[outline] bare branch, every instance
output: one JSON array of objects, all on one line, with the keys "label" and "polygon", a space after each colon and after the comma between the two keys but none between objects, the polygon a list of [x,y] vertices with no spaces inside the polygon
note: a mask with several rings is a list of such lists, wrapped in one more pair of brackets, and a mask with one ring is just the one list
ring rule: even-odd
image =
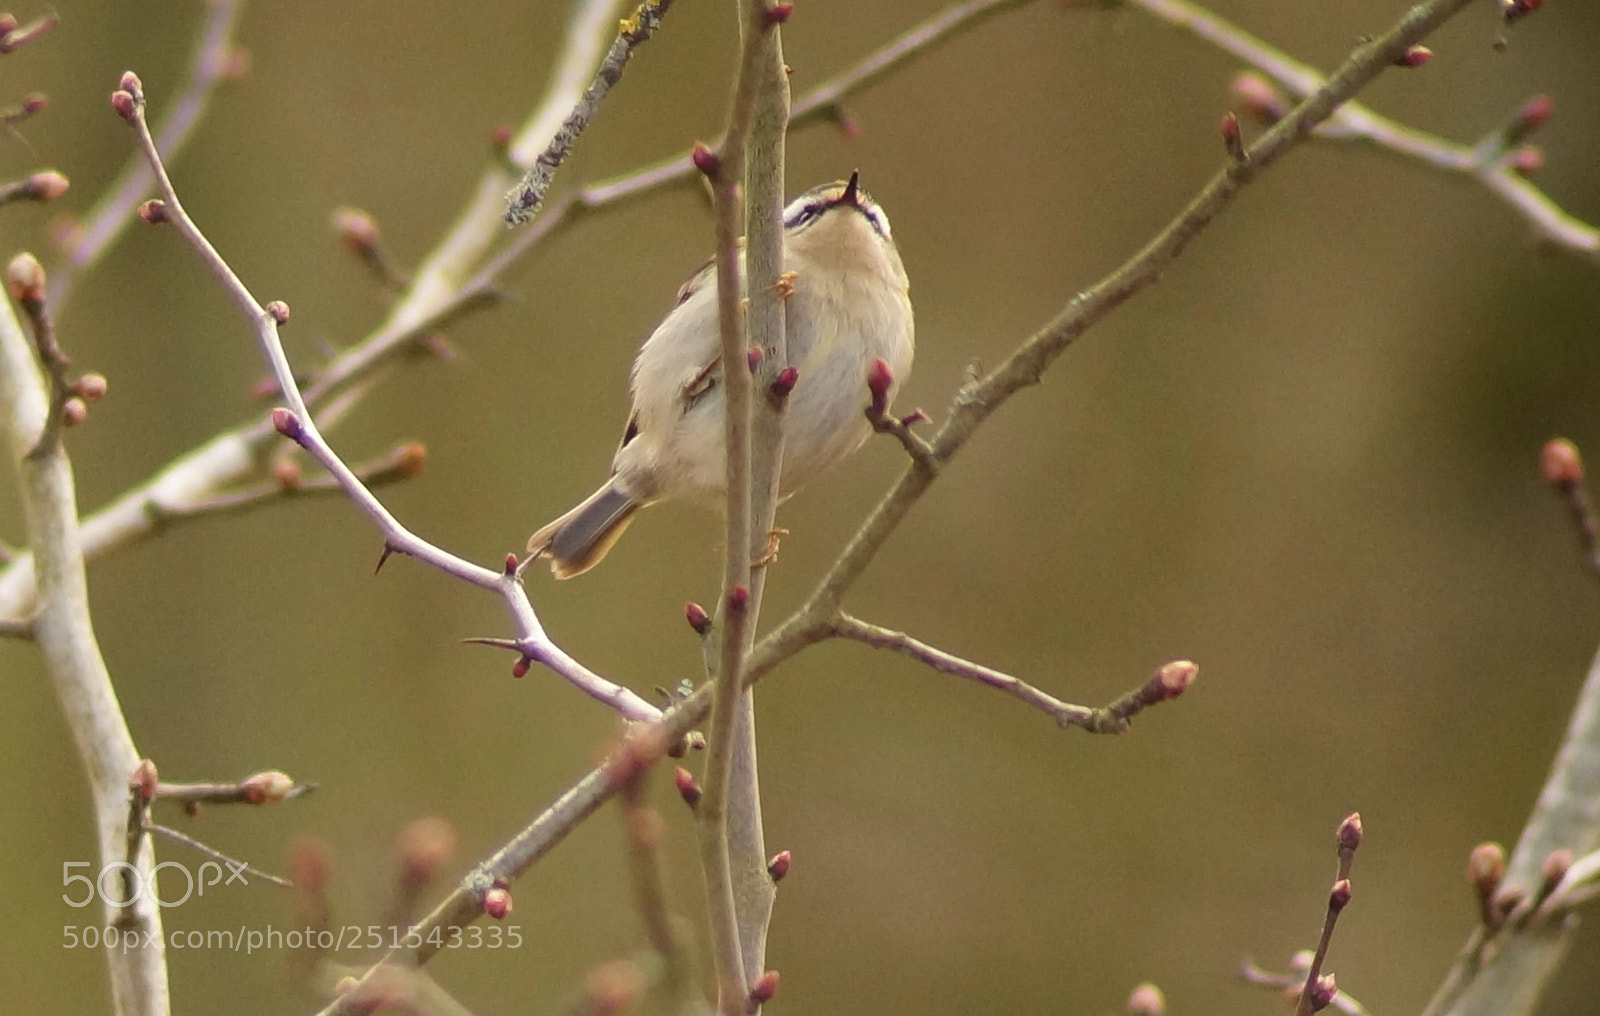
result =
[{"label": "bare branch", "polygon": [[55,200],[65,194],[69,186],[67,178],[55,170],[39,170],[21,179],[0,185],[0,206],[16,201],[29,200],[42,202]]},{"label": "bare branch", "polygon": [[514,556],[502,570],[484,568],[449,553],[408,531],[381,503],[323,439],[300,391],[277,332],[290,319],[287,305],[277,301],[263,307],[196,226],[180,202],[154,144],[145,117],[145,103],[138,77],[126,72],[113,103],[135,128],[140,147],[150,164],[166,205],[164,218],[177,229],[252,324],[260,348],[289,406],[273,412],[273,423],[278,432],[299,444],[337,480],[341,488],[384,534],[385,548],[417,559],[460,580],[500,595],[516,627],[522,660],[541,663],[589,695],[633,720],[658,718],[661,711],[629,690],[589,671],[554,644],[545,633],[518,577]]},{"label": "bare branch", "polygon": [[512,226],[524,224],[538,212],[556,172],[610,91],[619,81],[635,49],[650,38],[671,6],[673,0],[644,0],[630,16],[622,21],[619,33],[583,95],[519,183],[507,196],[506,223]]},{"label": "bare branch", "polygon": [[1145,683],[1108,706],[1096,708],[1066,703],[1010,675],[948,653],[899,632],[865,622],[842,612],[831,626],[831,635],[858,641],[877,648],[899,652],[938,671],[971,680],[1007,693],[1054,718],[1061,727],[1078,727],[1093,733],[1121,733],[1127,730],[1133,717],[1147,707],[1180,696],[1198,675],[1198,668],[1189,661],[1173,661],[1158,669]]},{"label": "bare branch", "polygon": [[[1365,143],[1444,172],[1461,175],[1478,182],[1525,219],[1540,238],[1558,248],[1589,255],[1600,255],[1600,230],[1570,215],[1518,172],[1517,162],[1506,158],[1506,138],[1497,131],[1486,144],[1468,146],[1422,131],[1382,116],[1360,103],[1346,102],[1316,129],[1317,138]],[[1322,89],[1327,81],[1313,68],[1299,62],[1205,8],[1185,0],[1124,0],[1126,5],[1135,7],[1166,23],[1185,30],[1273,77],[1297,98],[1304,98]]]},{"label": "bare branch", "polygon": [[[144,885],[153,877],[154,853],[146,839],[132,857],[127,857],[128,779],[140,762],[96,638],[90,615],[71,464],[58,439],[41,443],[53,405],[34,359],[34,351],[7,301],[0,309],[0,429],[15,472],[27,522],[33,559],[38,565],[39,609],[32,629],[87,774],[93,802],[101,865],[130,861]],[[123,907],[105,906],[105,921],[133,934],[123,937],[132,947],[107,950],[114,1010],[120,1016],[164,1016],[170,1009],[160,911],[151,898],[140,898]]]},{"label": "bare branch", "polygon": [[[236,76],[240,67],[234,37],[243,0],[207,0],[207,16],[196,38],[186,84],[170,106],[171,111],[156,131],[156,148],[169,163],[178,156],[204,115],[218,86]],[[65,263],[54,270],[49,297],[56,308],[63,306],[77,278],[94,265],[113,246],[134,218],[135,209],[154,189],[154,178],[146,161],[133,154],[116,179],[72,232],[65,250]]]},{"label": "bare branch", "polygon": [[279,876],[273,875],[242,861],[233,858],[184,833],[163,825],[148,822],[143,825],[146,831],[164,836],[218,862],[229,866],[235,871],[241,871],[279,886],[293,889],[293,883]]},{"label": "bare branch", "polygon": [[0,55],[7,55],[53,30],[59,22],[59,18],[53,11],[37,18],[31,22],[19,26],[12,21],[12,27],[0,35]]}]

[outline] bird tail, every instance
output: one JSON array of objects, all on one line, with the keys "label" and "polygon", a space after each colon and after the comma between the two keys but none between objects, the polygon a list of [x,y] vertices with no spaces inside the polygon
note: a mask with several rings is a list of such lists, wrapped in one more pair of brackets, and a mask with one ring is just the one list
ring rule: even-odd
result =
[{"label": "bird tail", "polygon": [[627,527],[641,504],[609,482],[573,509],[536,532],[529,540],[528,549],[534,556],[549,556],[554,577],[567,580],[592,568],[606,555]]}]

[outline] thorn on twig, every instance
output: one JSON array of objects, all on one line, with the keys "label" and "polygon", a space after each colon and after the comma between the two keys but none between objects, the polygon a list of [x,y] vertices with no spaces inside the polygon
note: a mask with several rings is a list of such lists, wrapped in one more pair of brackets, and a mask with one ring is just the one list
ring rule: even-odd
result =
[{"label": "thorn on twig", "polygon": [[394,552],[393,546],[386,542],[383,548],[378,561],[374,569],[374,575],[378,574],[384,565]]},{"label": "thorn on twig", "polygon": [[1224,114],[1221,120],[1219,129],[1227,152],[1231,160],[1237,164],[1247,162],[1247,153],[1242,138],[1239,120],[1235,112],[1229,111]]}]

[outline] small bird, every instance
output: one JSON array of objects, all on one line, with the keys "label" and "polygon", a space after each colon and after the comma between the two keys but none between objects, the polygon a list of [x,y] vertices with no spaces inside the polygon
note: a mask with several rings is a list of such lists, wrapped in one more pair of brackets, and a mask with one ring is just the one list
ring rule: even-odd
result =
[{"label": "small bird", "polygon": [[[884,212],[860,186],[857,172],[850,179],[814,188],[792,201],[784,210],[786,339],[789,361],[799,372],[788,402],[779,496],[788,497],[826,467],[856,451],[871,430],[864,413],[869,404],[868,367],[878,357],[886,362],[896,385],[910,373],[914,348],[909,283]],[[631,375],[632,410],[607,482],[583,502],[533,535],[527,548],[535,556],[549,556],[554,576],[564,580],[593,568],[612,547],[640,508],[663,500],[684,499],[715,504],[725,498],[726,475],[723,386],[714,261],[681,288],[677,303],[639,350]]]}]

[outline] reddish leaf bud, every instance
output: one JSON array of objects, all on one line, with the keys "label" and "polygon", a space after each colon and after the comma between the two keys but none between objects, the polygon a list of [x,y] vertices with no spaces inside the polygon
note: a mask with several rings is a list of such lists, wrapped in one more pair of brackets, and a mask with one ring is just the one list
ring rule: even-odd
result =
[{"label": "reddish leaf bud", "polygon": [[1157,700],[1164,701],[1179,697],[1198,677],[1198,666],[1190,660],[1176,660],[1163,665],[1156,673],[1151,681]]},{"label": "reddish leaf bud", "polygon": [[129,123],[133,123],[135,118],[136,101],[131,95],[124,91],[111,92],[110,101],[116,113]]},{"label": "reddish leaf bud", "polygon": [[73,396],[64,401],[61,411],[61,421],[64,426],[71,427],[76,426],[84,422],[87,416],[87,405],[81,397]]},{"label": "reddish leaf bud", "polygon": [[733,587],[728,596],[728,605],[731,610],[742,611],[747,608],[749,597],[749,590],[744,584],[738,584]]},{"label": "reddish leaf bud", "polygon": [[137,209],[137,214],[142,221],[148,224],[157,224],[169,221],[166,212],[165,201],[153,198],[141,203]]},{"label": "reddish leaf bud", "polygon": [[1338,993],[1334,974],[1330,973],[1321,976],[1310,988],[1311,992],[1310,1007],[1312,1012],[1318,1012],[1328,1007]]},{"label": "reddish leaf bud", "polygon": [[148,804],[155,799],[159,780],[157,768],[154,762],[148,758],[144,758],[136,765],[130,781],[130,789],[137,793],[141,801]]},{"label": "reddish leaf bud", "polygon": [[1555,438],[1546,443],[1541,452],[1540,461],[1540,468],[1546,482],[1559,486],[1568,486],[1581,483],[1583,479],[1583,465],[1578,448],[1570,440],[1563,438]]},{"label": "reddish leaf bud", "polygon": [[794,10],[794,4],[790,2],[778,2],[773,4],[766,10],[765,19],[768,26],[786,23]]},{"label": "reddish leaf bud", "polygon": [[1543,0],[1499,0],[1503,18],[1506,23],[1512,23],[1527,15],[1535,12],[1542,7]]},{"label": "reddish leaf bud", "polygon": [[274,805],[286,799],[294,787],[294,780],[282,771],[266,771],[254,775],[241,782],[240,786],[249,802],[253,804]]},{"label": "reddish leaf bud", "polygon": [[788,366],[781,370],[770,386],[771,395],[778,400],[786,399],[793,390],[798,380],[799,370],[793,366]]},{"label": "reddish leaf bud", "polygon": [[272,470],[274,479],[280,489],[287,491],[299,488],[304,480],[301,468],[294,460],[284,459],[275,463]]},{"label": "reddish leaf bud", "polygon": [[33,92],[25,96],[21,105],[21,110],[24,114],[31,115],[39,113],[48,106],[48,96],[41,92]]},{"label": "reddish leaf bud", "polygon": [[709,633],[712,627],[712,620],[703,607],[693,601],[685,604],[684,610],[686,619],[691,628],[699,635],[703,637]]},{"label": "reddish leaf bud", "polygon": [[290,308],[284,301],[275,300],[268,303],[264,308],[268,316],[278,325],[285,325],[289,322],[291,315]]},{"label": "reddish leaf bud", "polygon": [[1236,74],[1229,85],[1232,104],[1241,109],[1252,119],[1265,124],[1275,123],[1286,115],[1288,107],[1278,88],[1264,75],[1256,71],[1248,70]]},{"label": "reddish leaf bud", "polygon": [[781,881],[787,874],[790,868],[793,856],[789,850],[783,850],[772,857],[767,867],[768,872],[774,883]]},{"label": "reddish leaf bud", "polygon": [[720,170],[720,157],[711,149],[703,143],[697,141],[692,150],[691,157],[694,167],[707,177],[716,177]]},{"label": "reddish leaf bud", "polygon": [[411,477],[421,474],[425,469],[427,458],[427,450],[425,445],[417,442],[408,442],[400,445],[396,450],[393,457],[393,466],[402,476]]},{"label": "reddish leaf bud", "polygon": [[1545,154],[1541,148],[1531,145],[1522,145],[1507,155],[1506,164],[1512,171],[1525,178],[1533,175],[1543,168],[1545,161]]},{"label": "reddish leaf bud", "polygon": [[1419,68],[1426,65],[1432,58],[1434,54],[1428,47],[1420,45],[1412,45],[1395,62],[1396,66],[1404,68]]},{"label": "reddish leaf bud", "polygon": [[72,386],[72,391],[87,403],[92,404],[99,402],[106,395],[108,388],[108,381],[103,375],[96,373],[88,373],[79,378]]},{"label": "reddish leaf bud", "polygon": [[514,137],[514,130],[510,124],[500,123],[491,128],[489,139],[492,149],[498,153],[503,154],[508,151]]},{"label": "reddish leaf bud", "polygon": [[491,888],[484,893],[482,901],[482,908],[485,914],[496,920],[503,920],[513,909],[512,897],[508,888],[498,885]]},{"label": "reddish leaf bud", "polygon": [[765,357],[764,351],[758,346],[752,346],[747,349],[747,364],[749,371],[753,374],[759,369]]},{"label": "reddish leaf bud", "polygon": [[277,407],[272,410],[271,417],[274,428],[282,435],[298,443],[303,438],[303,429],[301,423],[292,411],[283,407]]},{"label": "reddish leaf bud", "polygon": [[8,12],[0,13],[0,34],[7,34],[18,28],[20,23],[14,15]]},{"label": "reddish leaf bud", "polygon": [[6,286],[10,296],[26,308],[42,306],[47,282],[46,274],[39,261],[30,253],[24,252],[18,254],[8,263],[5,273]]},{"label": "reddish leaf bud", "polygon": [[678,767],[674,773],[675,786],[683,800],[692,808],[696,806],[703,793],[701,786],[692,774],[686,768]]},{"label": "reddish leaf bud", "polygon": [[1230,158],[1236,161],[1242,161],[1245,156],[1245,151],[1238,116],[1231,111],[1227,111],[1223,116],[1220,122],[1219,129],[1227,152]]},{"label": "reddish leaf bud", "polygon": [[455,851],[457,840],[456,832],[447,820],[434,816],[418,818],[403,829],[398,837],[402,881],[408,886],[419,887],[431,881],[437,874],[439,869],[450,861]]},{"label": "reddish leaf bud", "polygon": [[511,672],[513,678],[520,679],[526,676],[530,669],[531,663],[528,657],[522,656],[513,665]]},{"label": "reddish leaf bud", "polygon": [[1157,985],[1147,982],[1136,987],[1130,995],[1126,1004],[1126,1010],[1133,1016],[1165,1016],[1167,1006],[1164,994]]},{"label": "reddish leaf bud", "polygon": [[54,170],[45,170],[30,174],[25,183],[25,193],[32,199],[42,201],[52,201],[64,195],[70,187],[70,182],[64,175]]},{"label": "reddish leaf bud", "polygon": [[1561,882],[1574,862],[1573,852],[1567,848],[1560,848],[1551,852],[1546,858],[1541,867],[1541,884],[1540,899],[1547,897]]},{"label": "reddish leaf bud", "polygon": [[351,251],[360,254],[368,253],[375,249],[379,241],[379,230],[370,214],[360,209],[345,207],[334,210],[332,224],[342,243]]},{"label": "reddish leaf bud", "polygon": [[119,81],[119,89],[136,98],[142,98],[142,84],[138,76],[130,70],[124,72]]},{"label": "reddish leaf bud", "polygon": [[759,976],[751,986],[749,996],[749,1000],[751,1004],[749,1011],[753,1013],[761,1006],[772,1000],[778,990],[780,978],[778,972],[774,970],[768,970]]},{"label": "reddish leaf bud", "polygon": [[1546,95],[1538,95],[1527,101],[1519,110],[1515,119],[1516,125],[1525,131],[1534,129],[1541,126],[1548,121],[1554,113],[1554,99]]},{"label": "reddish leaf bud", "polygon": [[1337,835],[1338,846],[1341,851],[1354,851],[1361,845],[1363,834],[1363,827],[1359,812],[1353,812],[1340,823]]},{"label": "reddish leaf bud", "polygon": [[580,1010],[593,1016],[611,1016],[631,1009],[643,991],[646,983],[645,977],[638,964],[631,960],[614,960],[600,965],[587,976],[586,983],[587,1006]]},{"label": "reddish leaf bud", "polygon": [[1480,897],[1488,898],[1496,892],[1505,874],[1507,862],[1504,848],[1496,842],[1485,842],[1477,846],[1471,851],[1467,868],[1468,879],[1474,886]]},{"label": "reddish leaf bud", "polygon": [[1339,913],[1350,901],[1353,895],[1349,879],[1339,879],[1334,883],[1330,892],[1329,903],[1329,909],[1334,913]]},{"label": "reddish leaf bud", "polygon": [[503,573],[509,576],[515,573],[520,563],[517,554],[509,552],[506,556],[503,567]]}]

